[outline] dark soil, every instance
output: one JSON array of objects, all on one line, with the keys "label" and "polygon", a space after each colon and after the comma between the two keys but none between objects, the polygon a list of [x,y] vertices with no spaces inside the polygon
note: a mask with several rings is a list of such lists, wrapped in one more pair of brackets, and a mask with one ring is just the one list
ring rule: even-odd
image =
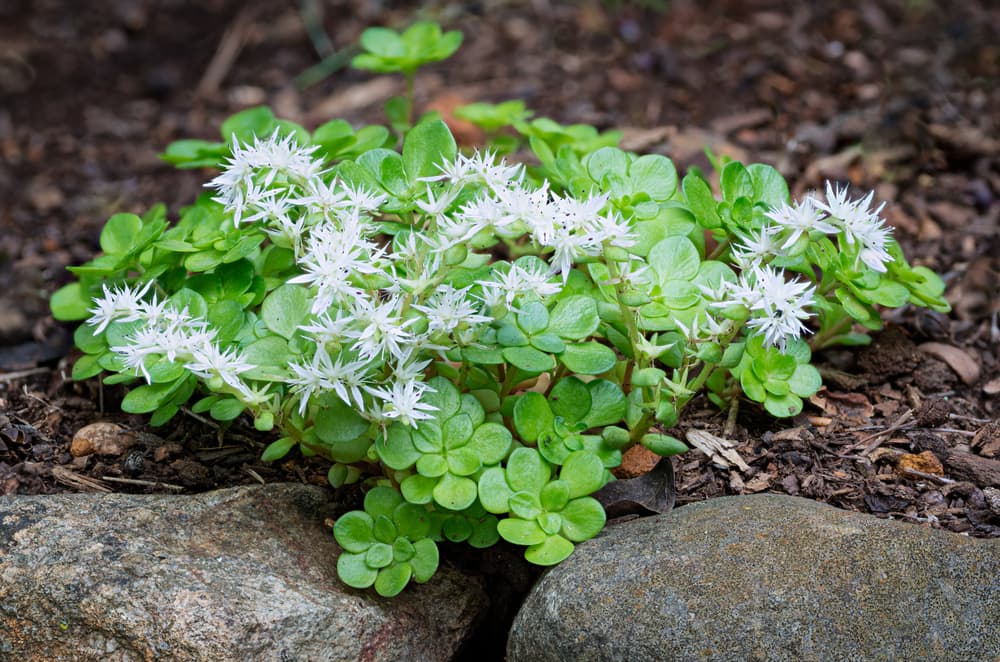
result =
[{"label": "dark soil", "polygon": [[[419,16],[464,30],[467,40],[455,59],[429,68],[418,78],[418,103],[445,110],[459,103],[522,98],[542,116],[626,130],[626,148],[668,154],[682,168],[708,165],[702,148],[779,166],[798,194],[831,178],[876,191],[911,261],[943,273],[954,310],[949,316],[909,309],[889,314],[889,326],[868,349],[831,351],[817,357],[828,384],[795,420],[775,421],[747,402],[729,431],[725,415],[696,400],[676,434],[698,429],[734,441],[732,450],[746,463],[693,451],[676,459],[678,505],[719,495],[769,491],[798,495],[857,510],[978,536],[1000,536],[1000,380],[998,376],[1000,289],[1000,45],[1000,7],[987,1],[867,0],[857,3],[751,1],[596,2],[394,3],[322,0],[313,3],[218,0],[100,0],[81,6],[68,0],[9,0],[0,5],[0,411],[0,488],[3,494],[44,494],[70,491],[193,492],[259,481],[295,480],[325,484],[325,466],[298,458],[271,467],[256,459],[270,439],[240,421],[226,430],[188,413],[157,429],[119,411],[120,388],[69,381],[71,330],[48,316],[47,295],[71,278],[64,268],[94,256],[100,227],[109,215],[165,201],[173,214],[197,195],[206,173],[174,171],[155,157],[170,141],[184,137],[214,138],[221,119],[241,108],[261,103],[311,127],[336,115],[357,123],[383,122],[381,103],[402,88],[402,81],[341,69],[305,90],[291,82],[320,59],[298,11],[310,3],[322,9],[321,25],[337,48],[348,47],[369,24],[403,25]],[[104,420],[121,424],[104,453],[73,457],[69,444],[81,427]],[[475,133],[456,125],[462,139],[476,140]]]}]

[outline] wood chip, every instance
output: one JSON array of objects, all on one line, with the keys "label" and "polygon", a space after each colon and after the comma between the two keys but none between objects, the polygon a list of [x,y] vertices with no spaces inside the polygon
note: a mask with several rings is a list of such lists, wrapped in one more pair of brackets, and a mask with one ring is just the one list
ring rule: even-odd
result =
[{"label": "wood chip", "polygon": [[702,430],[692,429],[687,432],[686,439],[690,444],[707,455],[713,462],[725,468],[734,465],[745,473],[750,471],[750,467],[735,450],[736,441],[721,438]]},{"label": "wood chip", "polygon": [[978,362],[971,357],[964,351],[954,346],[936,342],[927,342],[917,346],[920,350],[944,361],[960,378],[967,385],[975,383],[980,378],[980,368]]},{"label": "wood chip", "polygon": [[982,388],[983,392],[988,395],[995,395],[1000,393],[1000,377],[997,377],[985,383]]},{"label": "wood chip", "polygon": [[55,480],[60,483],[76,489],[82,492],[88,492],[111,493],[113,490],[103,482],[97,479],[91,478],[74,472],[61,466],[52,466],[52,475]]}]

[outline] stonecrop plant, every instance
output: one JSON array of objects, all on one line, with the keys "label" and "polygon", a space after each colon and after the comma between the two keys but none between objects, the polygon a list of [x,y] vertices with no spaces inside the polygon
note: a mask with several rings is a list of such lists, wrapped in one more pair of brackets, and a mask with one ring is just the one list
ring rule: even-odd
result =
[{"label": "stonecrop plant", "polygon": [[[719,161],[719,197],[703,174],[693,169],[681,180],[666,156],[633,154],[614,147],[618,136],[534,119],[517,103],[497,112],[480,103],[467,116],[483,120],[508,151],[515,133],[524,137],[539,165],[506,162],[489,149],[460,151],[445,122],[427,116],[398,138],[382,126],[355,129],[338,119],[310,131],[259,108],[243,111],[222,124],[223,142],[179,141],[163,157],[178,166],[217,168],[206,193],[170,224],[161,205],[143,215],[115,214],[99,236],[103,254],[71,271],[80,279],[54,293],[51,310],[59,320],[85,320],[76,330],[75,380],[110,372],[103,382],[130,384],[121,406],[162,426],[184,406],[225,423],[248,415],[258,430],[274,435],[262,458],[274,462],[293,452],[329,459],[331,486],[365,482],[364,507],[335,521],[339,575],[346,584],[390,596],[435,574],[442,539],[486,548],[501,538],[524,547],[533,564],[556,565],[605,526],[605,512],[591,495],[609,481],[625,450],[638,443],[665,457],[687,449],[668,432],[690,400],[703,393],[721,408],[747,398],[777,417],[796,416],[822,383],[810,352],[835,344],[862,344],[881,324],[879,308],[916,304],[945,312],[942,280],[927,268],[909,266],[871,198],[836,184],[794,201],[782,176],[768,165]],[[458,45],[452,33],[422,29],[425,39],[449,39],[443,50],[407,48],[436,55]],[[393,71],[387,45],[382,60],[362,59],[367,69]],[[396,43],[383,31],[361,43]]]}]

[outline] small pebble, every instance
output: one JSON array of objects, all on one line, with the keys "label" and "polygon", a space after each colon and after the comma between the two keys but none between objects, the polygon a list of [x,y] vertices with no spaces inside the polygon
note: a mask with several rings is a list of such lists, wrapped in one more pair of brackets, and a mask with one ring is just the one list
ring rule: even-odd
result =
[{"label": "small pebble", "polygon": [[108,456],[119,456],[127,450],[136,444],[136,436],[119,425],[109,422],[97,422],[86,426],[77,431],[71,443],[70,452],[74,457],[79,457],[92,454]]}]

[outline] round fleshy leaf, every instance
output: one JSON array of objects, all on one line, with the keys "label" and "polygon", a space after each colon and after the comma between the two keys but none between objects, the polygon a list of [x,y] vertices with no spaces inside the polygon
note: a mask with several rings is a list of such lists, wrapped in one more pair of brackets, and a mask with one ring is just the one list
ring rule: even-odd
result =
[{"label": "round fleshy leaf", "polygon": [[701,260],[697,247],[686,236],[670,236],[657,243],[650,251],[647,260],[659,278],[660,283],[673,279],[691,280],[697,273]]},{"label": "round fleshy leaf", "polygon": [[529,521],[515,518],[508,518],[499,521],[497,528],[499,535],[509,542],[520,545],[536,545],[544,542],[547,536],[538,524],[533,520]]},{"label": "round fleshy leaf", "polygon": [[512,516],[524,520],[533,520],[542,514],[542,508],[537,495],[527,492],[517,492],[509,499],[510,511]]},{"label": "round fleshy leaf", "polygon": [[541,393],[530,391],[523,394],[516,402],[513,412],[514,426],[520,438],[524,441],[530,443],[536,443],[540,435],[553,429],[554,416],[549,404]]},{"label": "round fleshy leaf", "polygon": [[802,412],[803,402],[801,398],[791,393],[780,397],[768,394],[764,400],[764,408],[772,415],[779,418],[795,416]]},{"label": "round fleshy leaf", "polygon": [[397,529],[390,515],[379,515],[374,518],[373,533],[375,540],[382,543],[390,544],[397,538]]},{"label": "round fleshy leaf", "polygon": [[410,429],[411,431],[413,446],[422,453],[437,453],[441,452],[444,446],[442,428],[436,420],[431,419],[420,421],[420,426],[415,430]]},{"label": "round fleshy leaf", "polygon": [[557,535],[562,527],[562,517],[557,513],[543,513],[538,516],[536,520],[543,531],[548,535]]},{"label": "round fleshy leaf", "polygon": [[767,395],[763,385],[751,369],[744,369],[740,375],[740,384],[745,394],[752,400],[759,402],[763,402]]},{"label": "round fleshy leaf", "polygon": [[530,562],[536,565],[545,566],[550,566],[558,564],[570,556],[574,550],[574,546],[571,542],[559,535],[546,536],[545,540],[528,548],[525,553],[525,558]]},{"label": "round fleshy leaf", "polygon": [[427,477],[418,474],[409,476],[401,482],[400,487],[402,494],[406,501],[412,504],[425,504],[430,503],[433,499],[433,490],[440,478]]},{"label": "round fleshy leaf", "polygon": [[449,463],[442,454],[427,454],[421,456],[416,463],[416,469],[419,474],[430,478],[438,478],[448,471]]},{"label": "round fleshy leaf", "polygon": [[595,379],[587,384],[591,399],[591,408],[584,420],[588,428],[605,426],[620,423],[624,417],[627,409],[627,399],[621,388],[615,383],[605,379]]},{"label": "round fleshy leaf", "polygon": [[402,503],[393,511],[393,520],[397,527],[397,535],[414,541],[426,537],[430,531],[431,523],[430,514],[426,508],[410,503]]},{"label": "round fleshy leaf", "polygon": [[477,483],[470,479],[446,473],[439,481],[433,490],[434,501],[441,506],[450,510],[463,510],[472,504],[477,496]]},{"label": "round fleshy leaf", "polygon": [[368,566],[363,553],[345,553],[339,556],[337,566],[338,575],[345,584],[351,587],[360,589],[369,588],[375,581],[378,573],[377,569]]},{"label": "round fleshy leaf", "polygon": [[545,330],[549,322],[549,314],[544,305],[538,302],[529,302],[521,307],[521,311],[516,316],[518,325],[526,334],[530,335],[537,334]]},{"label": "round fleshy leaf", "polygon": [[457,516],[446,519],[442,527],[442,533],[445,538],[452,542],[464,542],[473,534],[473,525],[467,518]]},{"label": "round fleshy leaf", "polygon": [[563,465],[560,475],[560,479],[566,482],[569,492],[569,497],[574,498],[590,494],[601,488],[605,482],[605,466],[599,457],[587,451],[576,451],[569,455]]},{"label": "round fleshy leaf", "polygon": [[573,422],[584,419],[589,412],[592,404],[592,398],[586,384],[577,378],[570,376],[559,380],[552,389],[548,398],[550,408],[555,415],[563,417],[566,421]]},{"label": "round fleshy leaf", "polygon": [[477,397],[469,393],[464,393],[461,397],[460,413],[466,414],[472,422],[474,427],[482,424],[485,419],[485,410]]},{"label": "round fleshy leaf", "polygon": [[482,463],[478,455],[472,450],[467,447],[463,447],[449,452],[447,456],[447,467],[449,472],[457,476],[468,476],[476,472],[482,467]]},{"label": "round fleshy leaf", "polygon": [[561,299],[551,311],[547,331],[563,338],[573,340],[582,340],[595,332],[600,323],[597,306],[593,298],[585,295],[576,295]]},{"label": "round fleshy leaf", "polygon": [[376,440],[376,448],[379,458],[389,467],[396,470],[402,470],[410,468],[420,458],[421,454],[414,446],[410,429],[397,422],[388,427],[385,433]]},{"label": "round fleshy leaf", "polygon": [[541,505],[546,511],[553,512],[559,512],[566,506],[569,501],[569,486],[564,480],[556,480],[545,485],[541,491],[539,500]]},{"label": "round fleshy leaf", "polygon": [[466,414],[462,413],[458,413],[446,421],[442,427],[442,435],[445,447],[448,449],[454,449],[465,445],[472,435],[474,427],[471,418]]},{"label": "round fleshy leaf", "polygon": [[375,541],[373,533],[373,518],[365,512],[357,511],[351,511],[337,519],[334,528],[334,535],[337,542],[346,552],[357,553],[365,552]]},{"label": "round fleshy leaf", "polygon": [[495,544],[499,539],[499,535],[497,531],[498,520],[492,516],[488,516],[473,524],[473,532],[468,540],[468,544],[473,547],[478,549],[490,547]]},{"label": "round fleshy leaf", "polygon": [[414,579],[420,583],[426,582],[436,572],[439,562],[439,553],[436,545],[431,539],[422,539],[414,542],[414,556],[410,559],[409,563],[412,568]]},{"label": "round fleshy leaf", "polygon": [[530,339],[530,345],[543,352],[557,354],[565,351],[566,344],[557,335],[550,333],[544,333],[540,335],[534,336]]},{"label": "round fleshy leaf", "polygon": [[611,348],[596,342],[568,344],[566,350],[559,356],[559,360],[571,371],[578,374],[591,375],[598,375],[614,369],[618,358]]},{"label": "round fleshy leaf", "polygon": [[528,345],[529,341],[527,335],[516,326],[512,324],[508,324],[504,323],[497,332],[497,342],[504,347],[516,347]]},{"label": "round fleshy leaf", "polygon": [[365,563],[372,568],[383,568],[390,564],[393,560],[393,547],[388,544],[379,542],[372,545],[367,551],[365,555]]},{"label": "round fleshy leaf", "polygon": [[380,515],[391,516],[394,510],[399,504],[403,503],[403,499],[399,492],[391,487],[383,486],[378,486],[369,491],[365,496],[364,503],[364,510],[375,519]]},{"label": "round fleshy leaf", "polygon": [[554,369],[554,360],[552,356],[542,352],[532,347],[525,346],[523,347],[508,347],[503,350],[503,356],[506,362],[529,373],[539,373],[548,371]]},{"label": "round fleshy leaf", "polygon": [[524,447],[514,449],[508,460],[506,470],[507,482],[512,491],[525,491],[538,494],[551,477],[551,467],[535,449]]},{"label": "round fleshy leaf", "polygon": [[378,594],[384,597],[392,597],[398,595],[405,587],[408,583],[412,575],[411,563],[396,563],[379,571],[374,583],[375,589]]},{"label": "round fleshy leaf", "polygon": [[507,457],[513,442],[513,438],[508,428],[496,423],[484,423],[475,430],[469,443],[465,448],[476,454],[483,465],[495,464]]},{"label": "round fleshy leaf", "polygon": [[409,561],[414,556],[415,552],[413,544],[405,538],[399,538],[393,543],[392,548],[393,561],[400,563]]},{"label": "round fleshy leaf", "polygon": [[561,533],[570,540],[574,542],[580,542],[592,538],[602,530],[606,522],[606,515],[603,507],[596,499],[589,497],[583,497],[570,501],[560,513],[563,519]]},{"label": "round fleshy leaf", "polygon": [[546,461],[553,465],[561,465],[566,459],[571,451],[568,447],[564,438],[554,433],[549,433],[541,436],[538,443],[538,450]]},{"label": "round fleshy leaf", "polygon": [[478,492],[480,501],[484,509],[490,513],[501,514],[509,511],[509,498],[514,494],[508,485],[504,469],[500,467],[493,467],[485,470],[480,477],[478,483]]},{"label": "round fleshy leaf", "polygon": [[822,378],[818,370],[810,364],[800,364],[796,368],[792,376],[787,382],[792,393],[802,398],[806,398],[815,394],[822,385]]},{"label": "round fleshy leaf", "polygon": [[448,379],[441,377],[434,377],[427,382],[431,389],[422,397],[422,401],[436,407],[435,416],[440,420],[445,420],[451,417],[458,411],[460,404],[460,394],[457,388]]},{"label": "round fleshy leaf", "polygon": [[329,393],[309,402],[320,405],[315,409],[314,422],[316,435],[323,441],[331,444],[339,442],[346,442],[354,440],[365,434],[371,424],[362,417],[351,407],[334,394]]}]

